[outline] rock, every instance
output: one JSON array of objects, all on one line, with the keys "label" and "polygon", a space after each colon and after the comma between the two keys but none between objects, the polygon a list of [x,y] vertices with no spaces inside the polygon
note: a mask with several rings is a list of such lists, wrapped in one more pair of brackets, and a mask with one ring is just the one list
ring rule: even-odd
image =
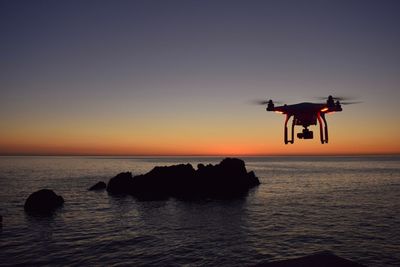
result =
[{"label": "rock", "polygon": [[106,188],[109,193],[116,194],[127,194],[131,193],[133,186],[133,178],[131,172],[123,172],[110,179]]},{"label": "rock", "polygon": [[258,179],[253,172],[247,172],[244,161],[236,158],[225,158],[218,164],[214,166],[210,164],[206,166],[198,165],[197,175],[199,180],[197,186],[201,189],[202,193],[206,193],[207,197],[220,198],[229,198],[241,195],[247,193],[249,189],[260,184]]},{"label": "rock", "polygon": [[131,194],[143,200],[160,200],[170,198],[168,197],[184,194],[186,189],[189,193],[192,187],[191,183],[194,180],[196,172],[191,164],[179,164],[179,165],[156,167],[149,172],[143,175],[138,175],[133,178],[133,184]]},{"label": "rock", "polygon": [[57,208],[63,205],[64,201],[63,197],[58,195],[54,193],[54,191],[47,189],[42,189],[31,194],[27,199],[25,203],[24,208],[26,212],[33,213],[48,214],[52,212]]},{"label": "rock", "polygon": [[304,266],[311,267],[318,267],[322,266],[327,267],[335,267],[339,266],[344,267],[363,267],[364,265],[342,258],[330,252],[321,252],[313,254],[302,257],[292,259],[262,263],[256,265],[254,266],[261,267],[306,267]]},{"label": "rock", "polygon": [[150,172],[132,177],[131,173],[121,173],[110,180],[107,187],[107,191],[111,193],[123,193],[130,194],[140,199],[147,200],[156,200],[165,199],[172,197],[183,199],[208,198],[230,198],[240,196],[246,194],[249,189],[260,184],[258,179],[253,172],[247,172],[244,161],[236,158],[226,158],[216,165],[210,165],[199,164],[196,171],[191,164],[183,164],[153,168]]},{"label": "rock", "polygon": [[106,183],[105,183],[101,181],[97,183],[88,189],[89,191],[93,191],[102,190],[106,188]]}]

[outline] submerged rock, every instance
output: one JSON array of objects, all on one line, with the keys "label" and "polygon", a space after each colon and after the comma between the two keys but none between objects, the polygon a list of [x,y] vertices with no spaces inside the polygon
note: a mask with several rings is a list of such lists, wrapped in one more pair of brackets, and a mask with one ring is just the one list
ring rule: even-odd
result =
[{"label": "submerged rock", "polygon": [[330,252],[321,252],[313,254],[302,257],[292,259],[262,263],[256,265],[254,266],[261,267],[318,267],[322,266],[327,267],[339,267],[337,266],[346,267],[363,267],[364,265],[342,258]]},{"label": "submerged rock", "polygon": [[102,190],[106,188],[106,183],[101,181],[100,181],[88,189],[90,191]]},{"label": "submerged rock", "polygon": [[107,191],[111,193],[124,193],[133,195],[144,200],[150,200],[165,199],[172,197],[185,199],[204,198],[231,198],[246,194],[249,189],[260,184],[258,179],[253,172],[247,172],[244,161],[236,158],[226,158],[216,165],[207,165],[199,164],[196,171],[191,164],[183,164],[153,168],[150,172],[132,177],[131,173],[121,173],[110,180],[107,187]]},{"label": "submerged rock", "polygon": [[64,201],[63,197],[58,195],[54,193],[54,191],[47,189],[42,189],[40,190],[35,192],[30,195],[25,202],[24,207],[25,211],[28,212],[33,213],[48,214],[52,212],[57,208],[63,205]]}]

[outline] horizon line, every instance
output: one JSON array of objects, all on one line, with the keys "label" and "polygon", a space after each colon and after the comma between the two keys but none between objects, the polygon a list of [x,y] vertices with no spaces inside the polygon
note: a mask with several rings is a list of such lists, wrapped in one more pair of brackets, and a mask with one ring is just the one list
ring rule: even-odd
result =
[{"label": "horizon line", "polygon": [[38,156],[46,157],[44,156],[65,157],[72,157],[76,156],[87,157],[307,157],[325,157],[356,156],[400,156],[400,152],[396,153],[376,153],[373,152],[369,153],[320,153],[322,154],[314,153],[302,153],[280,154],[106,154],[98,153],[100,154],[86,153],[0,153],[0,157],[4,157],[33,156],[31,157]]}]

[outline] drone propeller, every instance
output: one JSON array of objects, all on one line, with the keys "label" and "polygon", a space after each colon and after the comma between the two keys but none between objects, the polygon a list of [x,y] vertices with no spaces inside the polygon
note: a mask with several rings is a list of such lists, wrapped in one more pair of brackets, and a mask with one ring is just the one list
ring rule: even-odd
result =
[{"label": "drone propeller", "polygon": [[252,103],[256,105],[267,105],[268,103],[268,101],[264,100],[252,100]]},{"label": "drone propeller", "polygon": [[[354,97],[350,97],[336,96],[332,96],[333,101],[334,100],[343,101],[349,100],[353,100],[355,99]],[[326,100],[330,97],[316,97],[316,99],[321,100]]]},{"label": "drone propeller", "polygon": [[[270,100],[253,100],[252,103],[258,105],[266,105],[268,104]],[[276,104],[282,104],[282,102],[278,101],[274,101],[273,99],[273,103]]]},{"label": "drone propeller", "polygon": [[355,104],[364,103],[361,101],[353,101],[351,102],[340,102],[341,105],[348,105]]},{"label": "drone propeller", "polygon": [[331,101],[328,99],[331,99],[335,101],[341,103],[339,104],[345,105],[358,104],[363,102],[361,101],[347,101],[350,100],[355,100],[355,98],[353,97],[346,97],[340,96],[342,97],[335,96],[337,97],[330,96],[327,98],[319,97],[316,99],[323,100],[327,100],[327,102]]}]

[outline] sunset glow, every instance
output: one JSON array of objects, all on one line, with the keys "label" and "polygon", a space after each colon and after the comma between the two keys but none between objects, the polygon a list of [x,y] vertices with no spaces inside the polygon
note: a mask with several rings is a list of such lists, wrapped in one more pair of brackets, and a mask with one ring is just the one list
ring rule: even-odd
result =
[{"label": "sunset glow", "polygon": [[[398,100],[400,96],[400,53],[399,16],[388,2],[378,7],[365,5],[360,13],[360,5],[330,2],[325,5],[315,3],[305,10],[301,4],[284,5],[277,1],[223,4],[211,2],[201,5],[162,2],[128,1],[89,3],[48,2],[37,5],[33,1],[23,4],[7,1],[1,4],[0,27],[5,38],[0,44],[0,88],[0,155],[232,155],[371,154],[400,153],[398,114]],[[309,127],[314,131],[314,140],[296,140],[293,145],[283,145],[284,116],[265,111],[266,107],[248,104],[254,99],[276,99],[287,104],[303,102],[319,102],[314,98],[343,95],[355,97],[363,103],[343,106],[343,111],[327,116],[329,128],[329,144],[320,145],[318,126]]]}]

